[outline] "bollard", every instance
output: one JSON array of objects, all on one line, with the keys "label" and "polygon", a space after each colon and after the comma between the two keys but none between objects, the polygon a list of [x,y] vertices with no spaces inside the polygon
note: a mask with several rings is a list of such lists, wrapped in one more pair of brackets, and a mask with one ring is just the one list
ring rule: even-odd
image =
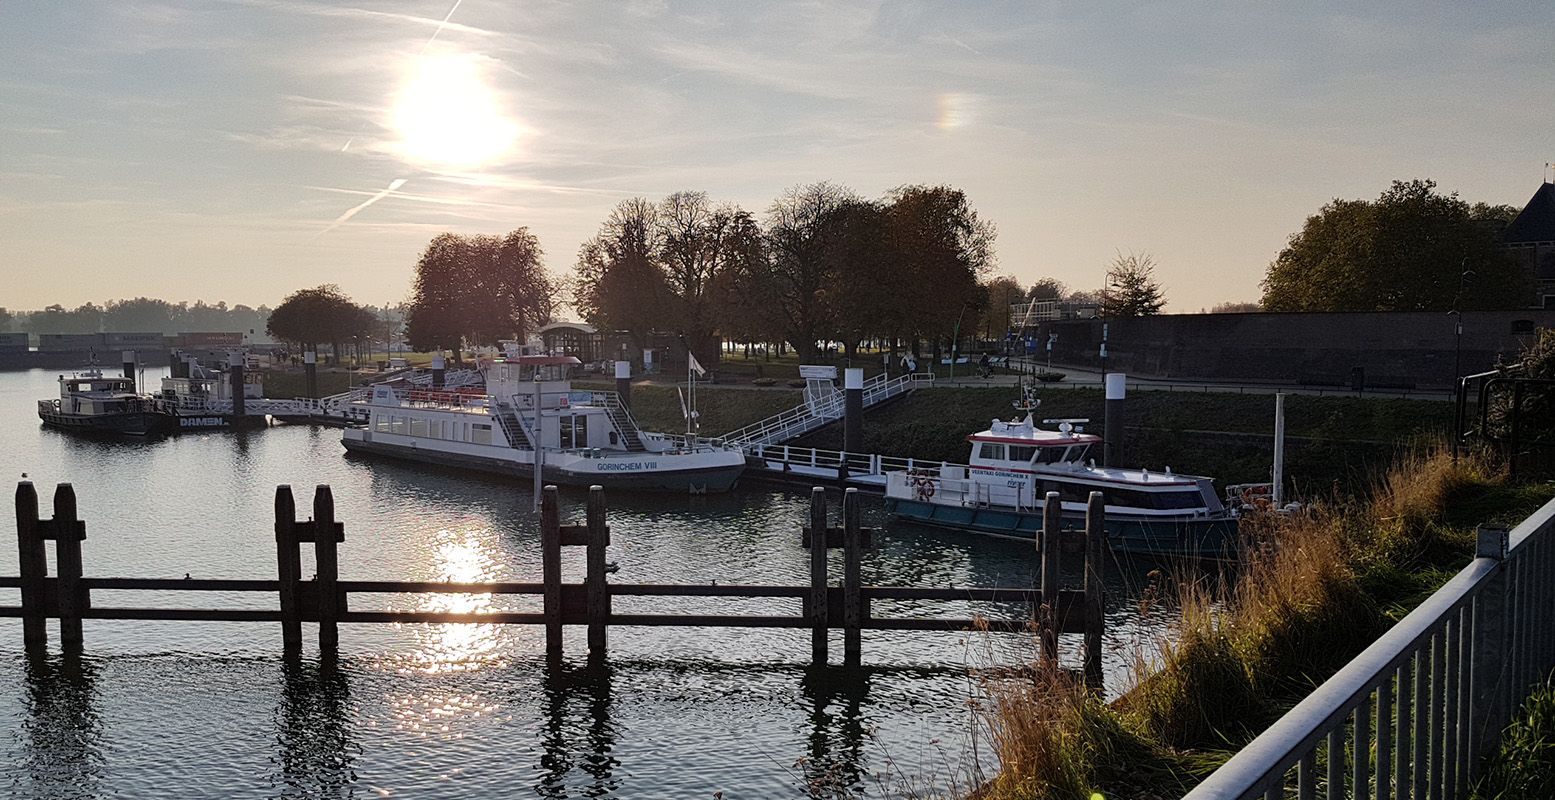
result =
[{"label": "bollard", "polygon": [[629,409],[631,396],[631,362],[626,360],[617,360],[614,367],[616,390],[622,405]]},{"label": "bollard", "polygon": [[277,547],[277,571],[279,586],[279,603],[282,620],[283,649],[286,654],[295,654],[301,650],[301,615],[299,599],[300,565],[300,550],[293,493],[289,485],[277,485],[274,504],[275,520],[275,536]]},{"label": "bollard", "polygon": [[306,397],[318,399],[317,370],[317,352],[310,350],[303,353]]},{"label": "bollard", "polygon": [[1042,598],[1037,618],[1043,657],[1057,661],[1057,636],[1056,615],[1059,592],[1059,539],[1062,521],[1061,501],[1057,492],[1047,492],[1045,496],[1042,531],[1037,543],[1039,551],[1039,590]]},{"label": "bollard", "polygon": [[61,483],[56,488],[54,499],[54,517],[49,526],[55,540],[58,578],[56,588],[59,611],[61,644],[66,651],[79,651],[83,643],[82,616],[87,604],[81,582],[83,568],[81,542],[84,537],[84,526],[78,522],[77,499],[71,483]]},{"label": "bollard", "polygon": [[862,368],[846,368],[844,380],[844,451],[851,453],[863,452],[863,391],[864,377]]},{"label": "bollard", "polygon": [[558,491],[555,485],[544,486],[543,492],[541,522],[541,534],[543,597],[543,613],[545,618],[547,658],[554,660],[561,658],[563,639],[560,550],[561,544],[558,498]]},{"label": "bollard", "polygon": [[809,545],[810,549],[810,594],[805,598],[804,611],[809,620],[812,634],[812,660],[817,667],[827,664],[828,629],[827,553],[826,540],[827,515],[825,493],[823,487],[813,487],[811,496]]},{"label": "bollard", "polygon": [[16,493],[16,511],[19,555],[18,559],[23,625],[24,645],[28,651],[40,650],[46,646],[47,638],[45,619],[45,590],[47,567],[38,514],[38,499],[34,485],[29,481],[20,481]]},{"label": "bollard", "polygon": [[1105,621],[1102,573],[1106,534],[1105,523],[1105,500],[1102,492],[1094,491],[1089,494],[1086,521],[1084,592],[1084,673],[1087,686],[1099,692],[1103,689],[1102,652]]},{"label": "bollard", "polygon": [[604,658],[606,650],[606,627],[610,611],[610,601],[606,579],[606,549],[608,532],[606,526],[603,487],[593,484],[589,489],[586,513],[587,534],[586,587],[588,615],[588,649],[590,659]]},{"label": "bollard", "polygon": [[[866,614],[862,593],[861,568],[863,545],[860,527],[860,503],[857,488],[849,488],[845,491],[843,504],[844,562],[843,614],[844,632],[844,663],[853,667],[859,665],[861,654],[861,630]],[[825,543],[823,535],[820,550],[825,551]]]},{"label": "bollard", "polygon": [[322,654],[333,654],[338,648],[338,619],[341,608],[338,586],[338,557],[337,544],[343,538],[335,522],[335,512],[331,487],[326,484],[319,484],[315,490],[313,532],[317,572],[316,581],[319,627],[319,646]]},{"label": "bollard", "polygon": [[1119,466],[1124,461],[1124,402],[1126,398],[1126,375],[1122,373],[1109,373],[1105,375],[1104,440],[1103,460],[1105,466]]},{"label": "bollard", "polygon": [[243,356],[239,353],[229,358],[229,378],[233,407],[233,413],[236,418],[233,422],[234,425],[241,425],[246,414],[246,399],[244,391],[244,371]]}]

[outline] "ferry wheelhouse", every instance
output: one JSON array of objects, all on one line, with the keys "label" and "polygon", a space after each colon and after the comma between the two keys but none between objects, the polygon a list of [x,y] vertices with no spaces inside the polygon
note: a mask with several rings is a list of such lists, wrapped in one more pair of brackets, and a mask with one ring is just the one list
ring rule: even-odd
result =
[{"label": "ferry wheelhouse", "polygon": [[1092,447],[1102,442],[1101,437],[1080,431],[1085,420],[1046,420],[1058,430],[1040,429],[1029,413],[1021,421],[994,421],[989,429],[967,436],[972,448],[968,464],[886,474],[886,509],[901,518],[921,523],[1011,537],[1033,538],[1040,529],[1048,493],[1056,491],[1066,524],[1083,524],[1089,493],[1099,490],[1104,495],[1109,543],[1115,550],[1165,555],[1219,555],[1235,548],[1238,517],[1219,500],[1210,478],[1143,469],[1096,466],[1089,456]]},{"label": "ferry wheelhouse", "polygon": [[344,431],[343,444],[347,451],[532,478],[538,460],[543,481],[564,485],[598,485],[618,489],[703,493],[730,490],[746,465],[740,450],[640,430],[616,392],[573,391],[568,374],[582,362],[571,356],[525,355],[496,359],[485,368],[485,387],[462,391],[428,391],[405,384],[384,383],[374,386],[371,398],[360,402],[366,407],[367,426]]},{"label": "ferry wheelhouse", "polygon": [[43,424],[62,429],[83,432],[147,435],[167,431],[174,424],[172,416],[161,409],[155,400],[137,393],[134,379],[127,377],[105,376],[97,368],[59,378],[60,397],[38,401],[38,413]]}]

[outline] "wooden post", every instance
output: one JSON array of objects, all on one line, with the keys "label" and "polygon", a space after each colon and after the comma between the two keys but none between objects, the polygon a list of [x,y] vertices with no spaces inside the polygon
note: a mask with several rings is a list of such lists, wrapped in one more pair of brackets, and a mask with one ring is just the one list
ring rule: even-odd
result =
[{"label": "wooden post", "polygon": [[340,608],[338,585],[338,541],[335,522],[335,510],[331,487],[325,483],[316,486],[314,502],[314,544],[317,570],[316,583],[318,598],[319,646],[322,653],[333,654],[338,648],[338,619]]},{"label": "wooden post", "polygon": [[[855,666],[860,663],[861,651],[861,629],[864,619],[864,607],[861,588],[861,566],[863,545],[860,527],[860,505],[857,488],[849,488],[845,491],[843,509],[844,535],[844,578],[843,599],[845,664]],[[821,547],[824,553],[824,536]]]},{"label": "wooden post", "polygon": [[545,622],[547,658],[558,661],[562,654],[563,640],[561,578],[561,547],[558,490],[556,486],[550,485],[543,488],[540,538],[542,554],[543,608]]},{"label": "wooden post", "polygon": [[1084,634],[1084,673],[1087,686],[1099,692],[1104,688],[1102,666],[1102,645],[1105,622],[1104,613],[1104,592],[1102,575],[1106,533],[1105,524],[1105,502],[1102,492],[1092,491],[1088,499],[1086,526],[1084,596],[1085,629]]},{"label": "wooden post", "polygon": [[1057,629],[1055,616],[1059,592],[1059,542],[1062,519],[1061,501],[1057,492],[1047,492],[1045,496],[1042,531],[1038,543],[1040,564],[1039,575],[1039,588],[1042,598],[1038,616],[1038,624],[1043,657],[1057,661]]},{"label": "wooden post", "polygon": [[606,583],[606,554],[607,534],[603,488],[597,484],[589,487],[586,515],[587,535],[586,590],[588,613],[588,646],[590,658],[602,658],[606,651],[606,626],[610,611],[610,600]]},{"label": "wooden post", "polygon": [[23,620],[24,644],[28,650],[40,649],[46,646],[47,640],[45,620],[45,584],[47,569],[45,553],[39,529],[38,498],[33,484],[29,481],[20,481],[16,493],[16,510],[19,556],[18,562]]},{"label": "wooden post", "polygon": [[828,561],[826,542],[827,513],[824,487],[812,487],[809,527],[810,567],[811,591],[806,599],[804,611],[811,624],[812,638],[812,660],[817,667],[827,664],[828,627],[827,572]]},{"label": "wooden post", "polygon": [[81,541],[84,536],[84,527],[78,524],[77,499],[71,483],[62,483],[57,485],[54,497],[54,515],[52,526],[56,550],[57,580],[57,597],[59,609],[61,644],[65,650],[79,650],[83,643],[82,614],[86,606],[81,580],[83,570]]},{"label": "wooden post", "polygon": [[274,510],[280,609],[282,617],[283,649],[287,654],[295,654],[301,650],[301,615],[298,595],[301,576],[299,539],[297,532],[295,504],[290,485],[278,485],[275,493]]}]

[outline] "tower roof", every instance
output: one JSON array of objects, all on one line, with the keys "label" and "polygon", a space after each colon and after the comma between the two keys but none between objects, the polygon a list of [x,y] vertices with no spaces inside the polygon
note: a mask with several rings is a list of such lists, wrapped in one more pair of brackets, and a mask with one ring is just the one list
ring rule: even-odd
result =
[{"label": "tower roof", "polygon": [[1555,241],[1555,184],[1543,183],[1521,212],[1508,226],[1503,233],[1503,243],[1512,244]]}]

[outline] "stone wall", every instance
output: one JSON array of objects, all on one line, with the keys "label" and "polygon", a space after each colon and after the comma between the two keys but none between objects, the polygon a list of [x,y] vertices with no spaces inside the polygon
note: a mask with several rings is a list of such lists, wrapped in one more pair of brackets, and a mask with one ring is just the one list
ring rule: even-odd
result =
[{"label": "stone wall", "polygon": [[[1455,352],[1454,317],[1444,312],[1344,312],[1340,313],[1262,313],[1166,315],[1112,320],[1069,320],[1045,322],[1027,331],[1035,340],[1040,357],[1050,332],[1058,335],[1053,352],[1054,363],[1098,367],[1103,324],[1108,325],[1108,369],[1146,377],[1204,380],[1350,386],[1360,370],[1366,386],[1373,388],[1445,388],[1453,385]],[[1512,362],[1537,329],[1555,327],[1555,310],[1526,310],[1462,313],[1461,374],[1470,374],[1490,369],[1500,359]]]}]

